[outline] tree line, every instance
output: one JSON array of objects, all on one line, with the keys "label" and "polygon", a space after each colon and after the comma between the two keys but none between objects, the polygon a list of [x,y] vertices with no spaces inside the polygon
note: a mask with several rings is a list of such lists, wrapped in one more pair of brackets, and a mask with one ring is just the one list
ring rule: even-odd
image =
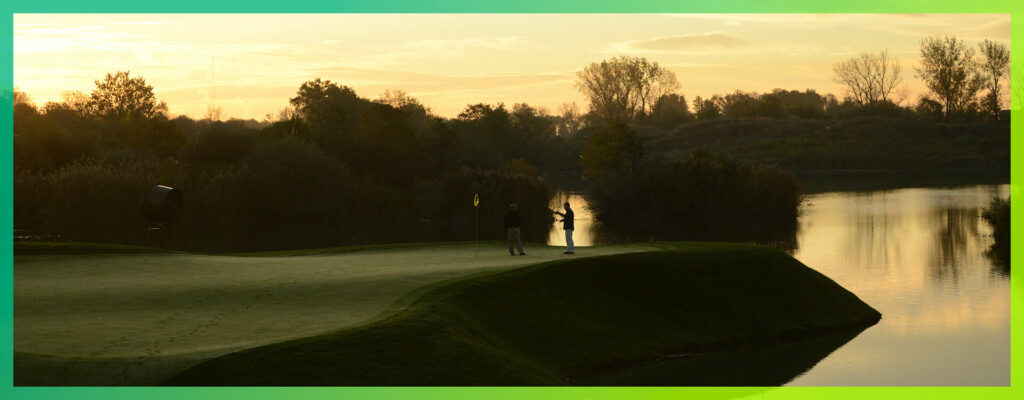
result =
[{"label": "tree line", "polygon": [[[689,222],[687,215],[741,215],[735,225],[760,226],[749,219],[766,214],[794,218],[800,182],[776,167],[741,164],[714,155],[652,160],[636,128],[668,129],[702,120],[754,118],[839,119],[866,114],[946,120],[980,115],[982,101],[925,97],[914,110],[891,101],[900,73],[899,65],[885,53],[866,55],[836,65],[836,73],[849,70],[852,82],[861,82],[866,88],[853,90],[842,100],[810,90],[778,90],[762,94],[741,92],[694,99],[692,111],[674,74],[648,59],[622,56],[589,65],[577,74],[577,87],[590,101],[587,113],[574,103],[563,104],[555,113],[525,104],[470,104],[455,118],[440,118],[418,100],[399,90],[388,90],[375,99],[360,98],[351,87],[319,78],[302,83],[283,111],[264,120],[219,120],[219,109],[211,106],[205,118],[168,117],[166,104],[157,100],[150,84],[124,70],[105,75],[90,94],[66,93],[63,101],[36,106],[25,92],[14,91],[15,228],[69,239],[149,244],[158,239],[165,246],[204,251],[231,251],[389,241],[469,239],[472,231],[469,208],[473,193],[481,192],[481,232],[484,238],[501,238],[499,215],[509,201],[519,203],[524,213],[526,240],[542,240],[552,220],[547,208],[552,186],[583,185],[605,196],[596,202],[609,220]],[[176,186],[188,193],[189,208],[166,238],[144,238],[147,224],[141,217],[141,196],[153,184]],[[934,54],[939,62],[954,53],[975,87],[983,87],[993,77],[998,88],[1001,45],[985,41],[988,70],[964,61],[974,54],[953,38],[922,41],[922,54]],[[698,175],[717,183],[690,188],[703,193],[690,199],[717,199],[718,210],[705,210],[703,203],[677,202],[678,190]],[[745,199],[758,199],[753,190],[775,199],[772,212],[734,212],[765,204],[721,200],[713,191],[727,187]],[[920,76],[951,76],[945,63],[923,64]],[[620,212],[629,203],[645,209],[641,216]],[[992,88],[986,98],[999,99],[1001,93]],[[683,179],[663,171],[686,171]],[[757,182],[771,176],[771,186]],[[680,216],[661,220],[656,215]],[[729,237],[724,227],[717,236]]]}]

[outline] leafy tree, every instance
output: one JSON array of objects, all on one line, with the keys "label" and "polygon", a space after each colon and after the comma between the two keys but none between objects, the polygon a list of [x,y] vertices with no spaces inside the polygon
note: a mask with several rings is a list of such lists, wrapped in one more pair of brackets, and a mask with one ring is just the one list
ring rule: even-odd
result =
[{"label": "leafy tree", "polygon": [[26,93],[19,90],[16,87],[13,91],[13,105],[15,108],[21,105],[35,110],[36,108],[32,101],[30,96]]},{"label": "leafy tree", "polygon": [[758,95],[755,93],[746,93],[738,90],[733,93],[723,96],[713,96],[713,100],[721,111],[724,117],[729,118],[752,118],[757,116],[758,100]]},{"label": "leafy tree", "polygon": [[1009,75],[1010,52],[1007,46],[985,39],[979,46],[984,59],[981,65],[981,69],[986,79],[985,87],[988,91],[983,100],[983,107],[985,111],[989,113],[989,118],[993,120],[997,120],[1001,111],[1001,80]]},{"label": "leafy tree", "polygon": [[89,111],[105,117],[136,116],[151,118],[164,114],[167,110],[166,103],[157,101],[153,92],[153,87],[146,84],[144,78],[140,77],[131,78],[128,71],[119,71],[113,74],[108,73],[102,81],[96,79],[95,83],[96,87],[89,97],[87,103]]},{"label": "leafy tree", "polygon": [[598,181],[623,174],[634,175],[639,171],[644,152],[642,141],[634,130],[621,123],[615,123],[595,132],[590,138],[582,153],[580,162],[586,177]]},{"label": "leafy tree", "polygon": [[886,50],[882,50],[877,54],[863,53],[844,62],[836,63],[833,67],[835,81],[845,86],[849,96],[862,106],[878,101],[888,101],[896,88],[902,80],[901,75],[901,68],[898,60],[891,58]]},{"label": "leafy tree", "polygon": [[660,67],[656,62],[651,62],[641,57],[620,56],[597,63],[592,63],[577,74],[576,87],[589,99],[591,111],[596,113],[606,123],[628,123],[639,113],[645,113],[650,105],[662,95],[670,93],[680,85],[672,72]]},{"label": "leafy tree", "polygon": [[714,96],[710,99],[703,99],[698,95],[694,100],[694,109],[695,115],[698,120],[707,120],[721,118],[722,113],[717,101],[718,96]]},{"label": "leafy tree", "polygon": [[924,39],[921,43],[922,66],[917,69],[917,76],[924,80],[927,87],[937,96],[937,100],[942,103],[944,109],[943,116],[946,121],[953,115],[969,110],[976,101],[975,96],[984,85],[984,81],[979,72],[978,64],[974,61],[974,51],[963,42],[952,36],[943,38],[933,37]]},{"label": "leafy tree", "polygon": [[652,109],[652,116],[654,124],[661,127],[668,128],[673,127],[692,119],[687,102],[684,95],[672,94],[662,95],[657,101]]}]

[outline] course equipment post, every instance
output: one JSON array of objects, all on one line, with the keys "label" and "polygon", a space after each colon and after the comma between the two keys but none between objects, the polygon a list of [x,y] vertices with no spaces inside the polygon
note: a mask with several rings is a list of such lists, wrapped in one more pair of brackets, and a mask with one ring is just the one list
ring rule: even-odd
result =
[{"label": "course equipment post", "polygon": [[479,198],[478,193],[475,193],[473,202],[475,213],[475,225],[474,248],[474,255],[476,258],[478,251],[477,247],[478,241],[478,210]]}]

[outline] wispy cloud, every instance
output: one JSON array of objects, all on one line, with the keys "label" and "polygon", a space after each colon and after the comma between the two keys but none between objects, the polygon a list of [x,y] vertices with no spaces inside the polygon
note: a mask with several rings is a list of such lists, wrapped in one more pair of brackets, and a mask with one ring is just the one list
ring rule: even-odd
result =
[{"label": "wispy cloud", "polygon": [[371,69],[336,66],[337,67],[319,68],[311,70],[317,76],[333,80],[341,84],[355,86],[362,85],[401,88],[410,92],[419,91],[439,91],[477,89],[495,89],[521,87],[565,81],[575,80],[574,72],[533,72],[454,75],[433,74],[398,70]]},{"label": "wispy cloud", "polygon": [[405,41],[400,47],[405,50],[439,52],[464,52],[470,50],[487,49],[503,51],[515,51],[522,50],[528,47],[530,43],[522,37],[497,37],[495,38],[476,38],[454,39],[425,39]]},{"label": "wispy cloud", "polygon": [[710,32],[698,34],[673,36],[626,42],[620,44],[627,49],[642,51],[671,52],[724,48],[729,49],[744,47],[748,46],[747,42],[736,37],[723,32]]}]

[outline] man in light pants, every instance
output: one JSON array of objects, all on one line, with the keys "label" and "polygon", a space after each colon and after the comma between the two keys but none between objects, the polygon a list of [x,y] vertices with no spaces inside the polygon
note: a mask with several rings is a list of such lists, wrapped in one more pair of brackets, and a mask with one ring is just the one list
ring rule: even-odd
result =
[{"label": "man in light pants", "polygon": [[566,239],[567,249],[563,254],[574,254],[574,245],[572,237],[574,226],[574,214],[568,202],[564,202],[565,214],[554,210],[554,213],[562,217],[563,227]]}]

